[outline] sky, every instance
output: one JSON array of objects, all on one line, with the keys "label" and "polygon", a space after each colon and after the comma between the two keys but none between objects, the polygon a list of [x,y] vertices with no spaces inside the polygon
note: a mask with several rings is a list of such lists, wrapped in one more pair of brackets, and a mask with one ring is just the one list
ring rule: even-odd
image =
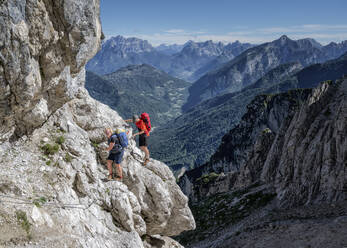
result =
[{"label": "sky", "polygon": [[226,43],[237,41],[258,44],[276,39],[284,34],[293,39],[313,38],[325,45],[331,41],[339,42],[347,39],[347,0],[227,0],[106,0],[100,0],[100,12],[103,31],[106,37],[121,35],[127,37],[135,37],[147,40],[153,45],[166,44],[183,44],[189,40],[198,41],[214,40]]}]

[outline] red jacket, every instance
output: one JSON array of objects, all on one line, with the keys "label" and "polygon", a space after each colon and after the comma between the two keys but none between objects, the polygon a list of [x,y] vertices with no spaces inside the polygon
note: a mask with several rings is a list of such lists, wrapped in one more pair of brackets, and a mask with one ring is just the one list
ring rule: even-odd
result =
[{"label": "red jacket", "polygon": [[145,124],[143,120],[140,119],[139,121],[135,123],[139,130],[144,131],[148,137],[149,135],[149,133]]}]

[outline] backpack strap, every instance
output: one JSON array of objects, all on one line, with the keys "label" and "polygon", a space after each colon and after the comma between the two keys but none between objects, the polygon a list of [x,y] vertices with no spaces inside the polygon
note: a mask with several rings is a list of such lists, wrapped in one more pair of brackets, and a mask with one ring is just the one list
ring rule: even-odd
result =
[{"label": "backpack strap", "polygon": [[123,147],[120,137],[120,135],[116,133],[113,135],[116,135],[120,146],[122,147],[123,150],[125,147]]}]

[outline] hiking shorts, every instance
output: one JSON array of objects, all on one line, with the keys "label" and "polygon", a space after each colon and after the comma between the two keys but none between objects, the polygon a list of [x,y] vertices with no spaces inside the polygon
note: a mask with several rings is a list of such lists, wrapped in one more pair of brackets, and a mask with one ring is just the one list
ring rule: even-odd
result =
[{"label": "hiking shorts", "polygon": [[141,134],[139,137],[139,146],[146,146],[147,148],[148,144],[148,136],[145,134]]},{"label": "hiking shorts", "polygon": [[124,151],[117,153],[112,153],[110,152],[108,157],[107,160],[109,160],[113,161],[117,164],[120,164],[122,161],[124,153]]}]

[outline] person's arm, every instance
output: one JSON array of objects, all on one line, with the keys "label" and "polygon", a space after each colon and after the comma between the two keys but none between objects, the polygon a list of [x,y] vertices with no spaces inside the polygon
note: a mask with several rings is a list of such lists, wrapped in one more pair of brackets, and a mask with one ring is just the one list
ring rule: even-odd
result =
[{"label": "person's arm", "polygon": [[140,132],[133,134],[132,138],[133,137],[134,137],[138,135],[140,135],[146,132],[144,131],[140,131]]},{"label": "person's arm", "polygon": [[108,148],[106,148],[107,151],[111,151],[112,150],[115,143],[113,142],[110,143]]},{"label": "person's arm", "polygon": [[133,122],[133,120],[131,119],[128,119],[123,121],[127,122]]}]

